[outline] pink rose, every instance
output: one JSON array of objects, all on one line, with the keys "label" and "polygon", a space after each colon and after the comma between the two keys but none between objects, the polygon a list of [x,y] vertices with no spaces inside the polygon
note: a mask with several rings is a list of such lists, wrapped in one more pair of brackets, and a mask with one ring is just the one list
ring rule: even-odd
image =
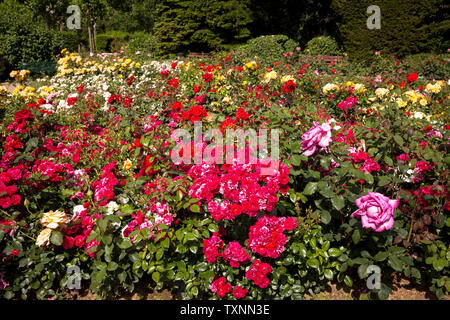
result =
[{"label": "pink rose", "polygon": [[352,213],[350,217],[357,217],[361,218],[363,228],[370,228],[377,232],[390,229],[393,227],[394,221],[393,217],[394,211],[398,206],[399,202],[398,200],[392,200],[382,194],[374,192],[370,192],[366,195],[356,200],[356,203],[359,209]]},{"label": "pink rose", "polygon": [[320,126],[318,122],[314,122],[314,126],[307,132],[302,135],[303,140],[301,143],[302,150],[304,155],[310,157],[318,151],[318,146],[323,148],[328,146],[332,140],[331,127],[330,123],[324,123]]}]

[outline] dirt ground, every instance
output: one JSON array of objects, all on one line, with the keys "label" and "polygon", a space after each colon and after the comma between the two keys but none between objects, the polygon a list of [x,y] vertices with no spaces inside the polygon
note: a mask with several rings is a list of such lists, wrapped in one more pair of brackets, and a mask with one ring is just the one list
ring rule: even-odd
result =
[{"label": "dirt ground", "polygon": [[[436,296],[426,288],[415,285],[404,279],[394,281],[393,288],[392,286],[393,291],[387,300],[437,300]],[[315,295],[306,295],[306,300],[359,300],[363,295],[367,293],[367,289],[350,289],[343,284],[333,282],[329,282],[325,291]],[[113,300],[173,300],[178,298],[168,290],[158,291],[154,291],[143,286],[138,286],[133,294],[125,293],[119,298]],[[67,295],[66,300],[96,300],[96,295],[86,289],[82,289],[77,293],[72,293]],[[450,300],[450,296],[445,296],[444,300]]]}]

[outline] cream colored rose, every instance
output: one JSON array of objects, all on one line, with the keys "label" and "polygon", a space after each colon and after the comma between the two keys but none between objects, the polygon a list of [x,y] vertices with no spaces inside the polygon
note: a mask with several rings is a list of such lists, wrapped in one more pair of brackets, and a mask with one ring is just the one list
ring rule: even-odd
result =
[{"label": "cream colored rose", "polygon": [[45,228],[45,229],[41,231],[36,240],[36,245],[40,247],[45,246],[49,244],[51,234],[53,230],[50,228]]},{"label": "cream colored rose", "polygon": [[58,228],[58,226],[66,225],[69,221],[69,219],[65,213],[61,211],[50,211],[45,213],[44,213],[40,221],[42,225],[43,225],[48,228],[54,229]]}]

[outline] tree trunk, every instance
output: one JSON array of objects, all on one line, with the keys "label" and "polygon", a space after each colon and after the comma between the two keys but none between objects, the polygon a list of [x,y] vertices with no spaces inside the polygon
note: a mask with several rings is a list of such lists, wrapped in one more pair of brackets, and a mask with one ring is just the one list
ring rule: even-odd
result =
[{"label": "tree trunk", "polygon": [[96,30],[96,21],[94,21],[93,28],[93,44],[94,52],[96,52],[95,41],[97,33]]},{"label": "tree trunk", "polygon": [[95,41],[93,29],[92,24],[90,21],[88,24],[89,46],[90,52],[90,53],[94,53],[95,51]]}]

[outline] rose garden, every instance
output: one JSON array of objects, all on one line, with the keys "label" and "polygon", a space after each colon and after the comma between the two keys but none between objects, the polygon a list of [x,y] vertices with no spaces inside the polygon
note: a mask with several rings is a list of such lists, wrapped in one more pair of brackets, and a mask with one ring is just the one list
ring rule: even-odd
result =
[{"label": "rose garden", "polygon": [[[449,145],[450,131],[448,54],[434,54],[429,61],[435,73],[423,74],[402,58],[375,51],[372,65],[364,69],[344,56],[339,61],[328,62],[321,55],[312,55],[296,46],[272,55],[250,56],[238,50],[221,51],[205,57],[174,57],[157,59],[143,50],[137,52],[124,47],[112,53],[81,54],[64,49],[58,54],[55,74],[45,75],[17,69],[10,73],[9,87],[0,86],[1,141],[0,166],[0,294],[4,299],[65,299],[75,290],[88,290],[99,298],[114,299],[141,286],[154,291],[167,290],[177,299],[300,299],[323,292],[330,282],[361,291],[359,299],[389,299],[395,278],[407,279],[414,285],[424,287],[437,299],[447,299],[450,288]],[[248,131],[254,133],[253,139],[238,139]],[[181,131],[193,139],[186,140],[176,133]]]}]

